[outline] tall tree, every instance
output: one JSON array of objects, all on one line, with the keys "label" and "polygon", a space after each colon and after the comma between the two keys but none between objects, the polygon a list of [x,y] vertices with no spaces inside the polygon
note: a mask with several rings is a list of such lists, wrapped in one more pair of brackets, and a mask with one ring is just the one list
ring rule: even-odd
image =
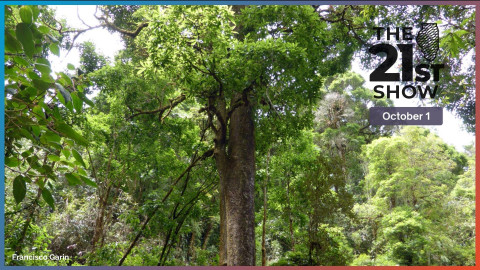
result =
[{"label": "tall tree", "polygon": [[[471,37],[473,32],[457,28],[472,25],[474,13],[470,7],[454,6],[322,6],[101,6],[95,13],[101,24],[74,30],[55,20],[49,8],[13,6],[6,10],[6,130],[6,251],[8,263],[32,265],[214,265],[272,264],[277,265],[353,265],[474,264],[474,162],[423,129],[408,128],[392,138],[393,127],[370,126],[368,122],[369,106],[391,106],[391,101],[375,99],[358,74],[346,72],[353,53],[363,51],[374,36],[371,27],[390,25],[413,18],[415,22],[442,19],[445,36],[441,38],[440,59],[449,62],[449,83],[460,85],[439,93],[435,101],[463,111],[467,123],[472,120],[471,104],[462,89],[472,90],[472,77],[456,58],[470,57],[474,42],[461,43],[458,38]],[[57,53],[63,43],[67,49],[77,46],[74,42],[81,33],[100,27],[121,33],[126,46],[111,62],[96,53],[92,43],[80,44],[82,66],[52,75],[48,52]],[[69,261],[11,261],[11,255],[15,252],[30,255],[69,254]],[[42,197],[52,207],[43,207]],[[93,103],[85,98],[93,94]],[[94,84],[84,84],[86,77]]]},{"label": "tall tree", "polygon": [[[269,132],[262,129],[262,123],[272,121],[268,116],[276,117],[275,124],[281,123],[286,128],[308,126],[306,120],[312,117],[311,109],[318,97],[321,77],[342,71],[349,65],[347,60],[355,49],[354,41],[348,36],[349,29],[341,24],[328,24],[311,6],[211,6],[177,6],[165,7],[161,6],[156,9],[142,8],[137,11],[149,23],[135,38],[136,47],[141,49],[145,57],[139,63],[139,75],[149,72],[162,75],[170,86],[164,96],[171,100],[165,104],[160,103],[155,110],[136,109],[135,117],[145,114],[158,114],[161,118],[185,100],[192,100],[201,105],[199,112],[205,115],[213,141],[214,155],[219,176],[221,232],[220,241],[220,265],[253,265],[255,261],[254,220],[255,138],[255,128],[258,133]],[[329,46],[340,43],[352,46]]]},{"label": "tall tree", "polygon": [[[439,241],[444,245],[452,245],[446,235],[450,234],[448,225],[449,215],[456,212],[449,209],[457,207],[457,199],[450,200],[449,196],[455,196],[457,188],[465,184],[465,178],[471,176],[471,170],[465,171],[468,162],[465,156],[446,144],[428,130],[416,127],[406,127],[401,130],[401,136],[377,139],[364,148],[368,167],[368,173],[365,179],[365,192],[370,194],[366,203],[357,207],[358,215],[366,219],[367,226],[371,227],[371,221],[375,220],[377,230],[373,236],[371,252],[379,264],[385,263],[382,258],[388,258],[387,264],[396,263],[402,265],[434,265],[447,263],[439,254]],[[455,260],[457,264],[469,264],[473,260],[466,255],[455,255],[450,256],[449,263]],[[468,194],[458,196],[458,202],[463,200],[468,201]],[[455,256],[464,256],[465,261],[460,263]],[[373,207],[374,211],[366,211],[368,207]],[[468,212],[472,209],[468,206],[464,209]],[[465,239],[465,244],[470,245],[469,241]]]}]

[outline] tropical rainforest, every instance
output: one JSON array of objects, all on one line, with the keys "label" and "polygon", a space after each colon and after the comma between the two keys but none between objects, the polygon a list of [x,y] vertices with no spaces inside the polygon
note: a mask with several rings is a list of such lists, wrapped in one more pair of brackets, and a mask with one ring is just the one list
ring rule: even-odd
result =
[{"label": "tropical rainforest", "polygon": [[[97,6],[98,24],[78,28],[70,27],[67,19],[58,19],[50,6],[11,6],[5,6],[4,98],[5,222],[5,265],[122,265],[126,266],[173,265],[475,265],[475,145],[459,150],[448,144],[428,128],[417,126],[374,126],[369,124],[369,107],[394,107],[394,100],[374,98],[363,77],[351,67],[355,58],[370,71],[383,59],[367,52],[375,40],[374,27],[419,26],[423,22],[436,22],[441,29],[437,62],[446,64],[440,73],[441,88],[434,98],[415,98],[416,106],[439,106],[454,113],[467,131],[475,133],[475,6],[317,6],[313,5],[189,6]],[[111,61],[97,51],[93,42],[76,42],[78,36],[96,27],[120,34],[125,47]],[[63,72],[53,72],[51,56],[75,47],[80,50],[80,64],[67,66]],[[426,62],[419,50],[415,49],[414,63]]]}]

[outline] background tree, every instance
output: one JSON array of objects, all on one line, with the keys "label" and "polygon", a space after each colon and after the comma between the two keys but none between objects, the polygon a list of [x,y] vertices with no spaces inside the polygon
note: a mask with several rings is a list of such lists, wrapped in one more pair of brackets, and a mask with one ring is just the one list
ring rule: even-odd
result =
[{"label": "background tree", "polygon": [[[448,205],[453,204],[448,198],[459,180],[459,175],[469,174],[465,169],[467,162],[466,157],[443,143],[438,137],[427,130],[414,127],[407,127],[402,129],[402,136],[395,136],[391,138],[380,138],[365,147],[365,154],[369,165],[364,187],[368,195],[368,199],[365,204],[357,206],[357,213],[365,221],[367,226],[374,226],[375,233],[371,235],[373,241],[369,252],[373,259],[379,258],[379,264],[392,262],[403,265],[469,264],[473,262],[472,258],[463,257],[463,262],[455,261],[456,254],[446,261],[438,253],[442,253],[437,245],[439,239],[449,234],[449,227],[445,226],[449,219],[448,214]],[[443,244],[450,241],[440,240]],[[371,211],[364,211],[372,207]]]}]

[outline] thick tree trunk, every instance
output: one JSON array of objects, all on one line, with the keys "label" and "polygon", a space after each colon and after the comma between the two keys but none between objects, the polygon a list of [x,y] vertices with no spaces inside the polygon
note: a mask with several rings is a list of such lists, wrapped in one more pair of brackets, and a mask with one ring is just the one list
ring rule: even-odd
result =
[{"label": "thick tree trunk", "polygon": [[236,104],[241,103],[231,114],[229,126],[228,153],[223,149],[225,149],[217,135],[216,146],[220,146],[216,150],[215,155],[220,178],[220,195],[221,199],[220,210],[221,225],[220,230],[220,265],[255,265],[255,257],[254,218],[254,187],[255,165],[255,151],[254,132],[253,113],[251,105],[248,100],[246,94],[237,94],[234,98],[231,104]]},{"label": "thick tree trunk", "polygon": [[253,114],[251,105],[244,94],[243,99],[244,104],[240,106],[233,112],[230,120],[229,152],[229,164],[225,180],[225,206],[227,226],[227,265],[255,265],[254,208],[254,188],[255,166],[255,151]]},{"label": "thick tree trunk", "polygon": [[[250,89],[244,89],[242,93],[236,93],[230,101],[230,110],[227,114],[223,85],[218,79],[219,83],[219,96],[209,98],[209,111],[216,116],[217,120],[215,131],[215,148],[214,153],[220,180],[219,186],[220,200],[220,230],[219,265],[255,265],[254,208],[255,148],[253,110],[247,96]],[[235,28],[238,40],[243,40],[242,24],[237,22]],[[232,9],[235,14],[240,14],[244,6],[234,5]]]}]

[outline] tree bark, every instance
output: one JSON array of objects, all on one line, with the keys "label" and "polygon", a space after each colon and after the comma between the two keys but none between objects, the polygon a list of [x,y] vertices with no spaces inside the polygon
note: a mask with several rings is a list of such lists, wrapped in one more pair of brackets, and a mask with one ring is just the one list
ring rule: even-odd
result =
[{"label": "tree bark", "polygon": [[206,250],[211,233],[213,228],[213,224],[212,220],[209,219],[207,225],[206,229],[205,229],[203,241],[201,246],[202,250]]},{"label": "tree bark", "polygon": [[244,104],[238,107],[232,114],[230,121],[230,133],[228,146],[229,152],[228,170],[226,171],[225,202],[225,206],[227,226],[227,265],[255,265],[254,208],[254,188],[255,166],[255,155],[254,128],[252,108],[245,94],[242,97]]},{"label": "tree bark", "polygon": [[226,149],[226,138],[227,134],[226,125],[227,118],[225,98],[221,96],[216,99],[216,106],[213,100],[209,101],[209,106],[215,107],[215,111],[217,112],[217,127],[215,131],[215,138],[214,155],[217,169],[219,173],[219,186],[220,208],[220,230],[219,253],[219,265],[223,266],[227,265],[227,256],[226,223],[225,196],[225,181],[228,159]]},{"label": "tree bark", "polygon": [[293,227],[293,221],[291,208],[290,197],[290,175],[291,174],[287,173],[287,188],[286,192],[287,198],[287,207],[288,211],[289,227],[290,236],[291,244],[291,251],[295,251],[295,241]]},{"label": "tree bark", "polygon": [[103,195],[104,196],[100,195],[100,208],[98,213],[97,211],[97,215],[95,223],[94,235],[92,239],[92,249],[95,250],[97,242],[101,239],[103,238],[104,228],[105,219],[105,215],[108,199],[110,192],[111,188],[111,184],[109,185],[108,185],[107,189]]},{"label": "tree bark", "polygon": [[194,256],[195,252],[195,245],[196,233],[193,231],[191,234],[191,235],[188,242],[187,258],[187,262],[190,263],[190,262]]},{"label": "tree bark", "polygon": [[220,178],[220,195],[221,199],[220,206],[220,265],[255,265],[254,210],[254,187],[255,165],[255,146],[254,133],[253,110],[246,93],[241,94],[237,93],[230,104],[240,104],[231,114],[229,126],[228,153],[225,148],[226,136],[222,138],[216,138],[216,150],[215,155]]}]

